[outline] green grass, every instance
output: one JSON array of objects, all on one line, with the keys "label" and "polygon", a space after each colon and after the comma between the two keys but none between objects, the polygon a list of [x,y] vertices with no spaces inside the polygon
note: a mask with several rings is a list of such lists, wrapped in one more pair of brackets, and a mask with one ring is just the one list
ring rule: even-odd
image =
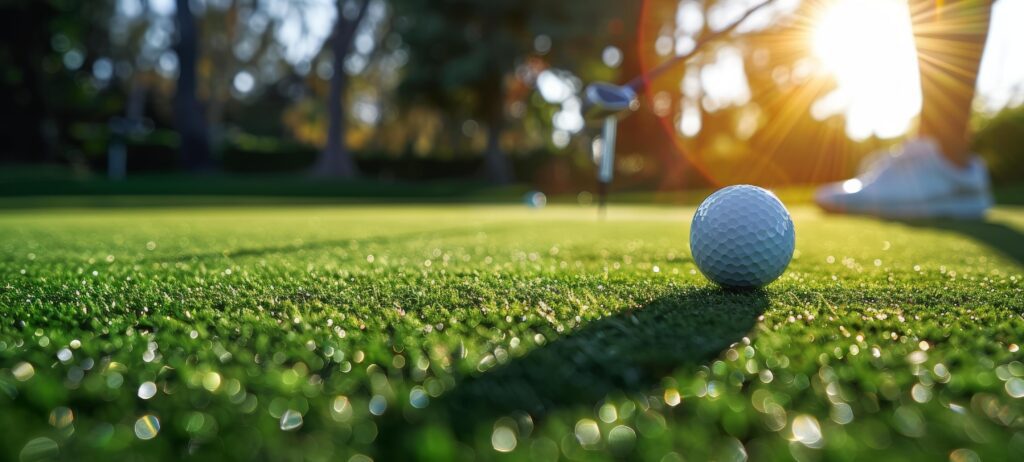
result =
[{"label": "green grass", "polygon": [[[165,173],[134,174],[116,182],[97,173],[77,172],[64,166],[6,165],[0,171],[0,210],[79,207],[171,207],[178,206],[207,207],[213,206],[316,205],[382,203],[393,204],[509,203],[519,201],[528,191],[538,188],[527,181],[503,186],[493,186],[478,179],[453,179],[415,182],[363,180],[341,181],[330,178],[313,178],[304,174],[243,174],[213,173],[209,174]],[[687,184],[687,189],[659,191],[614,189],[612,195],[615,203],[677,205],[697,205],[713,190]],[[811,204],[814,187],[809,185],[791,185],[772,189],[787,204]],[[997,203],[1005,205],[1024,205],[1024,183],[1009,183],[996,186],[994,193]],[[575,205],[579,203],[576,193],[548,195],[548,203]],[[597,184],[582,184],[580,188],[594,190]]]},{"label": "green grass", "polygon": [[55,207],[188,206],[283,204],[299,204],[310,205],[374,201],[384,203],[434,203],[515,201],[529,189],[524,185],[491,186],[478,179],[422,181],[416,182],[361,180],[344,181],[330,178],[312,178],[306,174],[240,174],[218,173],[203,174],[165,173],[134,174],[122,180],[109,180],[101,174],[83,172],[77,173],[65,167],[30,165],[26,166],[6,165],[0,171],[0,209]]},{"label": "green grass", "polygon": [[592,208],[554,206],[537,212],[514,206],[290,206],[261,207],[135,208],[6,210],[0,218],[0,461],[49,455],[65,460],[396,460],[743,460],[976,460],[1018,460],[1024,452],[1024,292],[1024,209],[1003,207],[985,223],[903,223],[825,216],[806,206],[794,206],[798,254],[784,276],[761,292],[725,292],[704,281],[689,256],[687,237],[692,208],[619,206],[601,223]]}]

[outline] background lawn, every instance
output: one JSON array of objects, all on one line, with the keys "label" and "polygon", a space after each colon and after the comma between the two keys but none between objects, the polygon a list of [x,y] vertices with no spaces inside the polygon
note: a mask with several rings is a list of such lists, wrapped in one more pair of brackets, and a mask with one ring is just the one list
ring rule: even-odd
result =
[{"label": "background lawn", "polygon": [[0,214],[0,460],[157,460],[320,460],[499,459],[790,460],[1019,460],[1024,454],[1024,271],[1024,208],[998,207],[987,223],[903,223],[825,216],[805,206],[792,207],[797,227],[797,254],[786,275],[763,291],[734,293],[717,290],[698,273],[689,255],[687,236],[692,207],[617,206],[605,222],[596,222],[594,209],[560,204],[539,211],[513,206],[463,205],[281,206],[267,207],[8,209]]}]

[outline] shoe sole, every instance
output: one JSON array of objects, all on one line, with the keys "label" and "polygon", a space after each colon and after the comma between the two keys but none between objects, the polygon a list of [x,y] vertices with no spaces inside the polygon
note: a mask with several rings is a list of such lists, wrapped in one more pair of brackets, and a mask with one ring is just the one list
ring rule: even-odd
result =
[{"label": "shoe sole", "polygon": [[915,219],[946,218],[966,220],[976,220],[983,219],[986,212],[992,205],[992,199],[987,196],[958,196],[934,201],[911,203],[891,203],[882,205],[878,204],[865,205],[858,208],[843,207],[818,201],[818,205],[827,212],[832,213],[875,216],[888,219]]}]

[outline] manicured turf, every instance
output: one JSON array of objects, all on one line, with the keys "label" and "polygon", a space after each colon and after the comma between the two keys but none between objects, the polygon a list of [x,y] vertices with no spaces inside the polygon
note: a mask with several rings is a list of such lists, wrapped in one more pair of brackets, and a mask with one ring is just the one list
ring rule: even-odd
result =
[{"label": "manicured turf", "polygon": [[988,223],[902,223],[824,216],[805,206],[794,207],[798,255],[783,277],[763,291],[727,293],[706,283],[693,264],[686,244],[691,207],[614,207],[606,222],[596,222],[594,209],[560,205],[537,211],[515,206],[283,206],[251,208],[146,208],[4,211],[0,219],[0,461],[51,454],[64,460],[348,460],[587,459],[700,460],[1020,460],[1024,451],[1024,270],[1024,208],[999,208]]}]

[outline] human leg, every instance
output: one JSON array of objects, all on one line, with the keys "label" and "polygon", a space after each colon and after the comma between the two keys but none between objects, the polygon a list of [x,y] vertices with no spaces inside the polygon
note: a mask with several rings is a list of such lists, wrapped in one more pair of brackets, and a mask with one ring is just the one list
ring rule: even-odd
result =
[{"label": "human leg", "polygon": [[922,107],[920,117],[919,136],[935,139],[945,158],[958,167],[966,167],[971,159],[968,128],[980,64],[988,32],[992,0],[914,0],[911,4],[911,15],[918,56],[922,93]]}]

